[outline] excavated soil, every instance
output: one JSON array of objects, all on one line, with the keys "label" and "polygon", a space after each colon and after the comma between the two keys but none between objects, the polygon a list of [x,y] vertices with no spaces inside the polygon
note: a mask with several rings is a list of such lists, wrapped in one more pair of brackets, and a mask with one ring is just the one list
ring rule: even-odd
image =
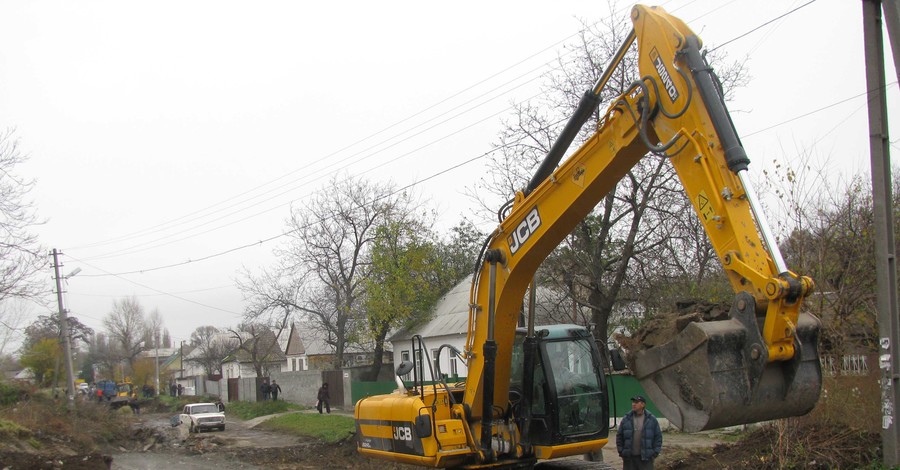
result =
[{"label": "excavated soil", "polygon": [[670,340],[691,323],[700,322],[724,320],[728,319],[729,304],[716,304],[693,301],[685,301],[678,303],[676,312],[661,314],[644,323],[632,335],[616,334],[615,338],[625,351],[625,361],[629,368],[634,370],[633,357],[636,352],[662,345]]}]

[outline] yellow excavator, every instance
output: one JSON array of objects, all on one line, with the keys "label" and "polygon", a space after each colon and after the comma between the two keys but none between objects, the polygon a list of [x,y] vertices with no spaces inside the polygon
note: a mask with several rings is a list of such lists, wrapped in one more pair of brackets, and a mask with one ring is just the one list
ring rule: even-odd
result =
[{"label": "yellow excavator", "polygon": [[[822,379],[817,350],[819,319],[799,310],[815,285],[811,279],[788,271],[747,176],[748,160],[725,105],[719,82],[701,52],[701,41],[684,23],[658,7],[636,6],[630,12],[634,28],[598,81],[586,94],[527,187],[516,195],[512,209],[485,243],[473,278],[470,297],[469,333],[464,352],[469,375],[463,384],[426,383],[418,376],[409,390],[399,378],[397,392],[360,399],[355,409],[359,453],[365,456],[430,467],[451,468],[531,468],[541,460],[595,452],[607,443],[609,416],[607,393],[600,353],[590,332],[576,325],[536,327],[530,315],[527,328],[516,328],[522,303],[537,267],[638,161],[650,155],[670,160],[708,235],[736,295],[728,320],[691,323],[666,344],[634,353],[633,372],[663,415],[679,429],[689,432],[800,415],[809,412],[818,400]],[[594,134],[560,166],[562,156],[597,107],[605,84],[635,42],[641,78],[609,105]],[[405,361],[398,369],[398,377],[417,367]]]}]

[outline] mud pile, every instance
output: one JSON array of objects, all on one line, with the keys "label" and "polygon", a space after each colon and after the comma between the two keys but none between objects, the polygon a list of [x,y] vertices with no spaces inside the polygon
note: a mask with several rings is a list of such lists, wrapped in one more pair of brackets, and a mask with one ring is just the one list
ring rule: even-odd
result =
[{"label": "mud pile", "polygon": [[615,338],[625,351],[625,360],[628,367],[633,370],[633,357],[636,352],[661,345],[669,341],[691,323],[724,320],[728,319],[730,304],[722,303],[714,303],[692,300],[686,300],[677,303],[675,312],[660,314],[645,322],[634,332],[630,335],[616,334]]}]

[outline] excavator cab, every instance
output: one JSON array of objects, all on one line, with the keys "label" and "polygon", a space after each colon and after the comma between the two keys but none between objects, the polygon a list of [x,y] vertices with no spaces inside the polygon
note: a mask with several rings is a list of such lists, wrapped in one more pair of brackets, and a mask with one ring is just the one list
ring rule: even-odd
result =
[{"label": "excavator cab", "polygon": [[[526,439],[532,446],[551,446],[606,437],[609,431],[608,398],[605,379],[599,353],[592,335],[583,327],[563,324],[537,327],[534,367],[528,368],[532,374],[530,387],[525,384],[525,359],[524,336],[518,335],[513,351],[510,392],[514,416],[530,418],[526,427],[523,422],[522,429],[527,429]],[[531,390],[530,396],[526,396],[526,390]],[[524,406],[530,407],[526,413]]]}]

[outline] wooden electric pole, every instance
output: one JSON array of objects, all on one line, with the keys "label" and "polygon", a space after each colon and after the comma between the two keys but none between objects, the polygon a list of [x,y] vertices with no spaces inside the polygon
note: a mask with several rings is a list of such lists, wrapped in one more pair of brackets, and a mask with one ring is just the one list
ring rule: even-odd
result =
[{"label": "wooden electric pole", "polygon": [[[870,153],[875,231],[875,252],[877,287],[877,313],[879,328],[879,364],[881,375],[882,446],[885,466],[892,468],[900,464],[900,435],[897,428],[897,406],[900,401],[900,336],[900,311],[898,307],[896,254],[893,227],[893,209],[889,130],[886,96],[886,75],[882,15],[882,2],[878,0],[863,0],[864,38],[870,143]],[[898,25],[896,0],[886,0],[884,12],[890,18],[889,23]]]},{"label": "wooden electric pole", "polygon": [[52,252],[55,275],[59,314],[60,334],[63,341],[64,347],[65,364],[67,377],[67,403],[69,409],[75,409],[75,397],[74,374],[72,360],[71,333],[68,325],[67,312],[64,307],[62,285],[62,278],[59,270],[60,266],[58,257],[59,253],[55,248]]}]

